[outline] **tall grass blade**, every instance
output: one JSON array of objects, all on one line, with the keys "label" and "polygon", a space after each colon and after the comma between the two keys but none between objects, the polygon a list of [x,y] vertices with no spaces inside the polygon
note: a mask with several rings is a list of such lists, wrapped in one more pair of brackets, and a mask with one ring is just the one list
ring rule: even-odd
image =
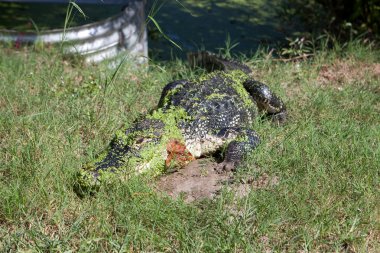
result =
[{"label": "tall grass blade", "polygon": [[182,48],[170,38],[165,34],[161,28],[158,23],[152,16],[148,16],[148,19],[152,21],[159,31],[164,37],[166,39],[179,49],[182,51]]}]

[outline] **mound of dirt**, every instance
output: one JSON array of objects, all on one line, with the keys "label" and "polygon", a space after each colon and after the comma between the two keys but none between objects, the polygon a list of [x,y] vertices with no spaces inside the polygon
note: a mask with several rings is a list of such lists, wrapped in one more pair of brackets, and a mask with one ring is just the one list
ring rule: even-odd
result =
[{"label": "mound of dirt", "polygon": [[157,180],[155,187],[158,191],[167,193],[170,197],[177,198],[183,194],[185,202],[190,202],[207,198],[212,199],[223,186],[223,182],[225,182],[232,177],[232,173],[217,173],[214,168],[216,167],[217,163],[211,159],[199,159],[192,162],[182,169],[169,174],[164,175]]}]

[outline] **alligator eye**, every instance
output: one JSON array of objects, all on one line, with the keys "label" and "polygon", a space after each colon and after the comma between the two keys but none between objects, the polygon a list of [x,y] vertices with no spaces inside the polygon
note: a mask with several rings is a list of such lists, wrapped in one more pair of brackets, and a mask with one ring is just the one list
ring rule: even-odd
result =
[{"label": "alligator eye", "polygon": [[141,144],[144,140],[144,138],[140,138],[136,140],[136,144]]}]

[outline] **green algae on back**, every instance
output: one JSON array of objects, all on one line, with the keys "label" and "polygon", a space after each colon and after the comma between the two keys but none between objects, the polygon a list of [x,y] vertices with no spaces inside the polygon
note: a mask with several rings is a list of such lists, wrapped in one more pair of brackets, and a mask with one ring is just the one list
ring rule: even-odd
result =
[{"label": "green algae on back", "polygon": [[[255,103],[253,102],[252,98],[245,88],[244,87],[243,83],[249,79],[249,77],[247,74],[240,70],[231,70],[233,71],[225,72],[221,71],[217,71],[203,75],[196,82],[202,86],[204,82],[209,80],[215,78],[215,77],[224,79],[226,84],[231,85],[239,95],[240,97],[248,108],[252,108],[256,107]],[[226,94],[221,94],[216,91],[217,92],[208,97],[205,98],[207,99],[214,98],[218,96],[221,98],[225,97],[223,96],[229,96]]]}]

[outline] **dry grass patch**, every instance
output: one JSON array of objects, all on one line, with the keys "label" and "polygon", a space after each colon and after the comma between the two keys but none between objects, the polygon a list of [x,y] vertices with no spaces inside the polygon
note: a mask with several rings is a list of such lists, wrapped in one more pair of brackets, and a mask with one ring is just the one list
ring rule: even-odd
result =
[{"label": "dry grass patch", "polygon": [[326,64],[322,66],[319,72],[317,80],[321,85],[326,86],[333,86],[340,90],[344,86],[357,82],[361,83],[369,77],[372,78],[380,78],[380,63],[368,63],[364,62],[347,60],[337,59],[331,64]]}]

